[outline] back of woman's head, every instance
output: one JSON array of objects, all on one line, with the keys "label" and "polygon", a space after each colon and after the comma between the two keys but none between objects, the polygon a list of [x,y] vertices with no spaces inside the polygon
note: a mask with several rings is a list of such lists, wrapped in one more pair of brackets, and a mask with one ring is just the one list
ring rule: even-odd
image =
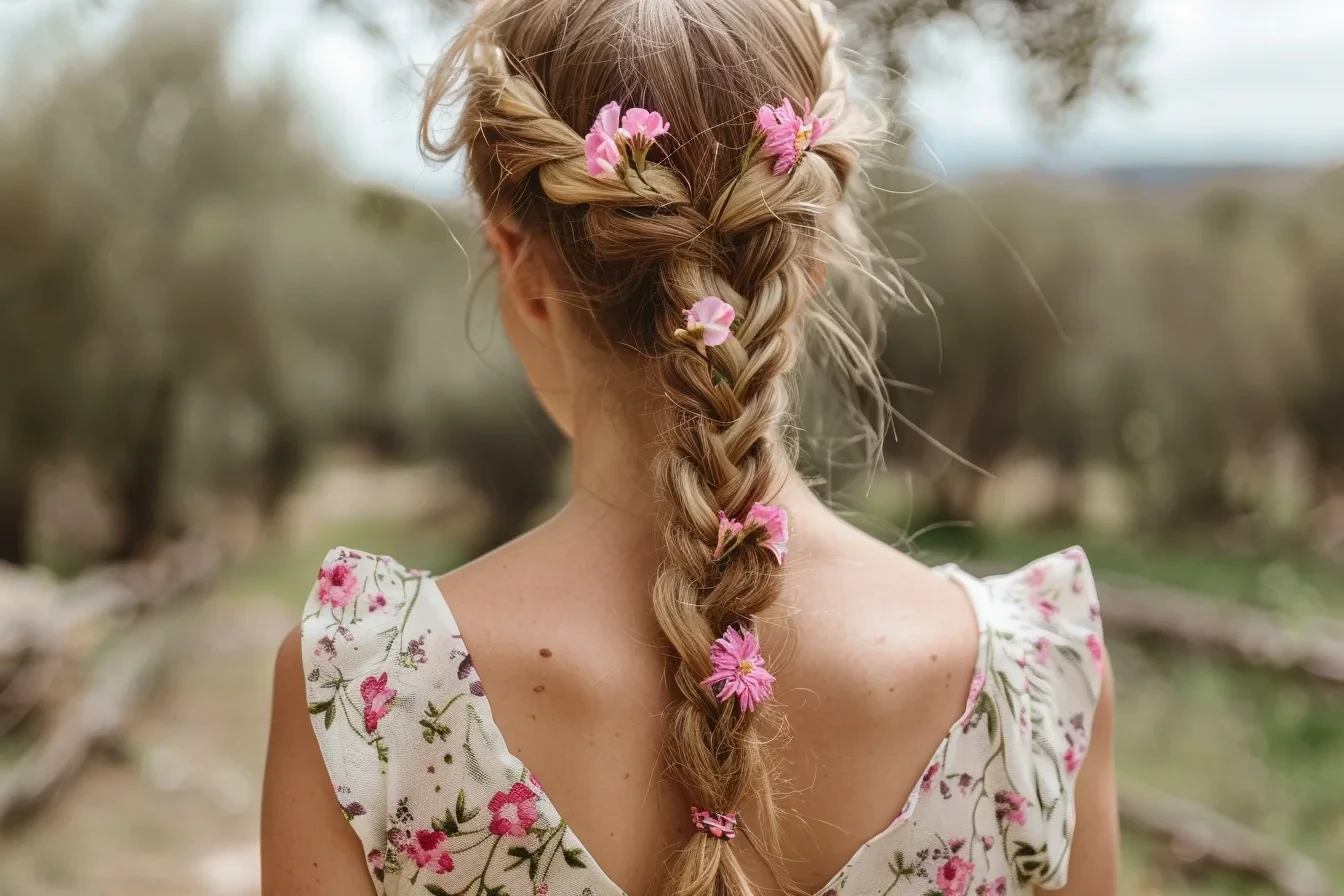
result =
[{"label": "back of woman's head", "polygon": [[[851,325],[827,317],[836,304],[823,298],[828,262],[838,241],[847,255],[861,254],[845,195],[857,163],[854,142],[870,137],[868,120],[846,96],[846,72],[822,9],[806,0],[486,0],[431,76],[421,133],[426,151],[442,158],[464,150],[471,184],[492,219],[506,221],[543,246],[556,281],[616,358],[648,376],[652,394],[665,397],[656,478],[664,509],[665,557],[651,592],[655,615],[676,656],[674,680],[681,699],[665,715],[665,753],[669,774],[686,790],[689,803],[724,815],[748,808],[745,837],[779,873],[777,819],[769,744],[779,730],[771,702],[751,712],[702,683],[711,675],[711,646],[731,627],[748,634],[781,593],[779,534],[751,510],[772,501],[794,465],[786,428],[790,415],[790,382],[811,320],[860,365],[872,354]],[[681,896],[754,893],[734,853],[742,844],[710,832],[692,837],[675,860],[666,891]],[[592,169],[584,138],[605,106],[614,101],[622,108],[655,109],[670,126],[641,160],[628,138],[614,164]],[[786,102],[799,113],[809,107],[818,118],[791,143],[797,157],[772,141],[763,146],[762,106],[782,107]],[[731,334],[712,339],[686,312],[707,297],[717,297],[733,308]],[[432,124],[441,105],[460,117],[449,137],[437,139]]]}]

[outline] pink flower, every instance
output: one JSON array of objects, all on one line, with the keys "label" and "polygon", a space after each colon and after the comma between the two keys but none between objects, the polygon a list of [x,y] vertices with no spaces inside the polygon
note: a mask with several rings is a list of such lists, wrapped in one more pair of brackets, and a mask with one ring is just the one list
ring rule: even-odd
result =
[{"label": "pink flower", "polygon": [[802,117],[796,113],[789,99],[785,98],[779,107],[764,105],[758,111],[758,126],[760,133],[764,135],[764,152],[775,157],[772,173],[778,175],[787,173],[794,168],[802,152],[813,147],[832,124],[830,118],[818,118],[811,112],[810,100],[806,100]]},{"label": "pink flower", "polygon": [[1035,606],[1042,617],[1044,622],[1049,623],[1052,619],[1059,611],[1059,606],[1053,602],[1042,597],[1036,599]]},{"label": "pink flower", "polygon": [[1046,637],[1042,636],[1035,642],[1035,662],[1039,665],[1044,665],[1048,662],[1051,652],[1051,644]]},{"label": "pink flower", "polygon": [[353,569],[342,560],[320,569],[318,579],[318,597],[320,603],[338,609],[342,609],[348,606],[357,593],[358,587],[357,578]]},{"label": "pink flower", "polygon": [[376,849],[372,849],[367,855],[367,861],[374,876],[380,881],[384,880],[385,874],[385,857],[383,851]]},{"label": "pink flower", "polygon": [[387,606],[387,600],[385,595],[381,592],[373,595],[369,598],[368,609],[370,613],[382,612]]},{"label": "pink flower", "polygon": [[736,545],[743,531],[743,524],[736,520],[729,518],[722,510],[718,514],[719,521],[718,540],[711,558],[718,559],[723,556]]},{"label": "pink flower", "polygon": [[940,763],[934,761],[926,770],[921,779],[920,788],[921,792],[928,792],[931,788],[937,774],[941,767]]},{"label": "pink flower", "polygon": [[777,564],[783,565],[787,557],[788,529],[788,511],[776,506],[754,503],[747,516],[746,527],[758,527],[765,532],[763,544],[774,555]]},{"label": "pink flower", "polygon": [[389,702],[396,696],[396,690],[387,687],[389,675],[385,672],[377,676],[369,676],[360,684],[360,693],[365,704],[364,717],[367,733],[376,733],[378,722],[390,712]]},{"label": "pink flower", "polygon": [[423,829],[412,833],[408,833],[397,840],[397,847],[410,858],[421,869],[427,868],[436,873],[444,874],[452,871],[454,866],[453,860],[447,849],[447,835],[440,831]]},{"label": "pink flower", "polygon": [[731,325],[735,318],[736,312],[730,304],[715,296],[708,296],[695,303],[692,307],[684,312],[688,325],[677,333],[699,338],[703,345],[711,347],[721,345],[731,336]]},{"label": "pink flower", "polygon": [[588,174],[594,177],[614,174],[615,170],[623,161],[623,154],[617,142],[619,135],[620,104],[613,101],[602,108],[585,140],[585,150]]},{"label": "pink flower", "polygon": [[1076,774],[1081,766],[1086,753],[1086,748],[1083,746],[1070,745],[1063,757],[1063,761],[1066,769],[1069,774]]},{"label": "pink flower", "polygon": [[1026,575],[1026,582],[1028,586],[1034,589],[1039,589],[1047,582],[1048,571],[1044,565],[1038,565],[1031,568]]},{"label": "pink flower", "polygon": [[337,653],[334,641],[330,635],[320,638],[313,652],[313,656],[324,656],[328,659],[334,659]]},{"label": "pink flower", "polygon": [[1104,676],[1105,667],[1104,666],[1103,648],[1100,638],[1095,634],[1090,634],[1087,639],[1087,645],[1092,658],[1095,671],[1099,678]]},{"label": "pink flower", "polygon": [[960,850],[965,844],[965,840],[961,838],[954,838],[948,841],[948,849],[954,854],[960,851]]},{"label": "pink flower", "polygon": [[766,670],[757,637],[750,631],[744,632],[731,625],[711,648],[710,657],[714,673],[701,683],[712,690],[719,686],[716,692],[720,702],[727,702],[736,694],[741,711],[749,712],[770,696],[775,677]]},{"label": "pink flower", "polygon": [[965,896],[970,884],[974,871],[974,864],[958,856],[953,856],[937,870],[935,883],[943,896]]},{"label": "pink flower", "polygon": [[626,111],[623,117],[618,132],[621,137],[630,142],[637,148],[642,144],[650,144],[660,136],[670,132],[670,123],[664,121],[660,113],[636,107]]},{"label": "pink flower", "polygon": [[980,884],[975,891],[977,896],[1007,896],[1006,879],[1002,876],[992,881]]},{"label": "pink flower", "polygon": [[986,851],[992,848],[994,843],[995,838],[993,836],[985,835],[981,837],[982,845]]},{"label": "pink flower", "polygon": [[1014,791],[1003,790],[998,792],[995,796],[995,810],[996,818],[1001,822],[1006,821],[1025,826],[1027,820],[1025,811],[1027,804],[1026,797]]},{"label": "pink flower", "polygon": [[986,674],[983,669],[977,668],[974,672],[964,711],[964,716],[968,716],[976,705],[983,690],[986,680]]},{"label": "pink flower", "polygon": [[524,837],[538,819],[537,796],[526,784],[520,782],[514,784],[508,792],[498,791],[491,799],[487,807],[493,815],[489,828],[492,833],[499,836]]}]

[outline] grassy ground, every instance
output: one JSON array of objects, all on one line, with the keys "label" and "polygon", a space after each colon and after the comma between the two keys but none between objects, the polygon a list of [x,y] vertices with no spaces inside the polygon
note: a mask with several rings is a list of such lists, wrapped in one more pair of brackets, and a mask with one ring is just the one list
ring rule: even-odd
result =
[{"label": "grassy ground", "polygon": [[[0,840],[0,896],[48,896],[95,892],[103,896],[170,896],[185,892],[245,896],[256,894],[257,814],[269,699],[270,664],[275,646],[295,620],[325,551],[338,543],[394,555],[410,566],[445,571],[463,560],[445,538],[393,521],[348,521],[318,527],[297,539],[270,544],[230,571],[203,612],[202,625],[150,707],[128,733],[122,760],[100,759],[48,811]],[[1120,776],[1126,784],[1151,787],[1201,802],[1282,839],[1319,860],[1344,885],[1344,700],[1200,658],[1113,643],[1118,685]],[[1139,576],[1298,615],[1344,616],[1344,575],[1318,563],[1087,542],[1097,573],[1112,579]],[[1173,872],[1160,847],[1127,832],[1122,892],[1128,896],[1258,896],[1272,892],[1230,877],[1185,880]],[[956,559],[993,565],[1014,565],[1073,542],[1067,535],[999,537],[944,533],[920,539],[917,548],[931,559]]]}]

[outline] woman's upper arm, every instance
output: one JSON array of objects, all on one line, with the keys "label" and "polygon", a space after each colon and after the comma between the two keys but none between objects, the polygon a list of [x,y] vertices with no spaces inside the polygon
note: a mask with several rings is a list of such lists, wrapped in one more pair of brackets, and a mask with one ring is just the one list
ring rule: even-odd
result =
[{"label": "woman's upper arm", "polygon": [[347,821],[335,796],[309,717],[300,633],[296,628],[284,641],[277,656],[270,732],[262,801],[262,891],[265,896],[371,896],[375,893],[359,839]]},{"label": "woman's upper arm", "polygon": [[1114,688],[1110,666],[1108,661],[1105,666],[1100,697],[1093,720],[1090,749],[1079,772],[1075,796],[1076,826],[1070,852],[1067,886],[1050,892],[1064,896],[1114,896],[1118,890],[1119,836],[1113,741],[1114,709]]}]

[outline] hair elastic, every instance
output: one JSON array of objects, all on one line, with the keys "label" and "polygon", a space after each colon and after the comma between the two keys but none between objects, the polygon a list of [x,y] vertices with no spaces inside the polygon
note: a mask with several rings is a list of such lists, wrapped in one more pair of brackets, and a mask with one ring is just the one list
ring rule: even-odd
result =
[{"label": "hair elastic", "polygon": [[701,810],[692,805],[691,816],[696,830],[717,838],[732,840],[736,835],[735,828],[737,821],[737,813],[719,813]]}]

